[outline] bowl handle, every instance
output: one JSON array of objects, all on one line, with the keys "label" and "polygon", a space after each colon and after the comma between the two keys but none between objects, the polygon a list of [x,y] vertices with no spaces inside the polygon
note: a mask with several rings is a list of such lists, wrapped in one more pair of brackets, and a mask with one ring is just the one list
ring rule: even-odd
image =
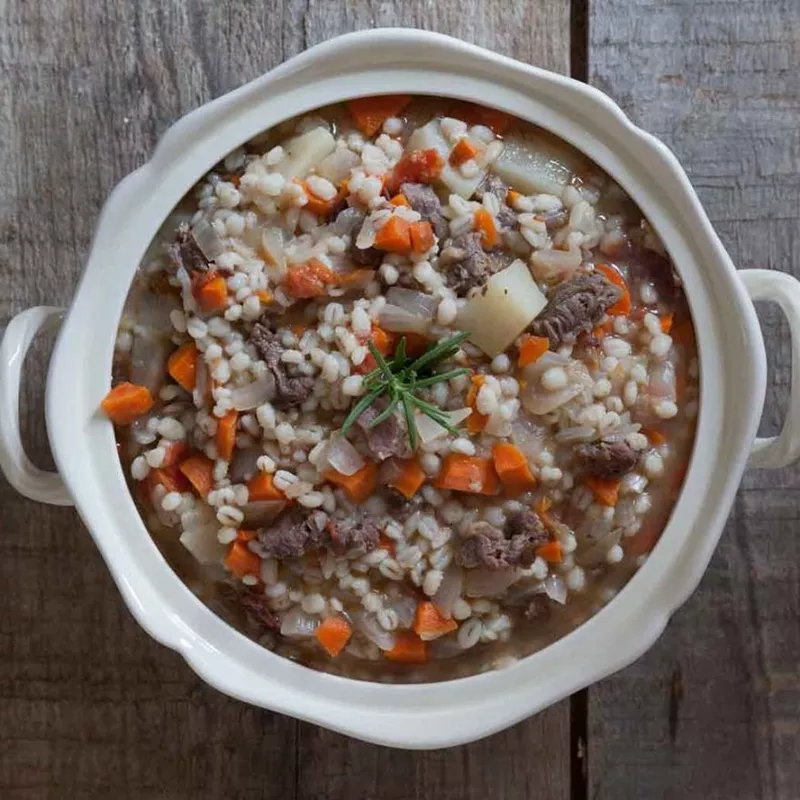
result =
[{"label": "bowl handle", "polygon": [[26,456],[21,440],[19,422],[19,401],[21,374],[26,355],[35,336],[50,319],[63,317],[63,309],[42,306],[28,309],[15,316],[7,326],[0,345],[0,467],[11,485],[24,496],[34,500],[60,506],[74,505],[72,500],[58,472],[46,472],[35,467]]},{"label": "bowl handle", "polygon": [[789,410],[781,432],[777,437],[755,438],[747,466],[763,468],[777,468],[787,466],[800,456],[800,414],[800,281],[788,274],[776,271],[759,269],[748,269],[737,272],[752,301],[764,300],[778,303],[789,323],[792,351],[792,374]]}]

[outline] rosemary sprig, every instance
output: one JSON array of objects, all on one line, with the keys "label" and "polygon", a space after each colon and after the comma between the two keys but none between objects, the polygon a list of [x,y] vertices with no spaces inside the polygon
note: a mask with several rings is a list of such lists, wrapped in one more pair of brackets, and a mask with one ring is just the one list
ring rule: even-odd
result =
[{"label": "rosemary sprig", "polygon": [[350,411],[342,426],[341,433],[345,434],[367,408],[383,396],[387,398],[387,405],[370,423],[370,427],[375,427],[388,418],[399,405],[402,409],[407,423],[409,440],[412,450],[416,448],[418,436],[414,415],[415,408],[452,433],[458,436],[458,430],[450,424],[446,412],[418,396],[417,391],[468,373],[467,368],[458,368],[439,373],[432,372],[438,364],[455,355],[461,343],[470,335],[467,331],[436,343],[415,360],[407,356],[405,337],[401,338],[390,361],[379,352],[372,341],[368,341],[368,346],[377,365],[364,379],[365,393]]}]

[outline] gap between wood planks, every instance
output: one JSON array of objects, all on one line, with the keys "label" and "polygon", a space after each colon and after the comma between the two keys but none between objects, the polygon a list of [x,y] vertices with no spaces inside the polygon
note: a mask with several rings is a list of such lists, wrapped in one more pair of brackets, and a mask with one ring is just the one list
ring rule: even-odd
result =
[{"label": "gap between wood planks", "polygon": [[[588,780],[588,687],[572,695],[570,699],[570,800],[587,800],[589,791]],[[589,36],[589,0],[570,0],[570,74],[574,79],[584,82],[588,82]]]}]

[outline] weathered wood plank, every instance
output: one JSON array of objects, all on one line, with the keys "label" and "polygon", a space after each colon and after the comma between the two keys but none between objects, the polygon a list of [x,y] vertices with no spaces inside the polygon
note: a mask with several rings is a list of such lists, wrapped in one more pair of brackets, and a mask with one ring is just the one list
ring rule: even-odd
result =
[{"label": "weathered wood plank", "polygon": [[[800,777],[800,567],[800,467],[773,473],[747,473],[718,552],[696,595],[679,611],[656,647],[632,667],[589,691],[589,795],[594,798],[796,798]],[[766,267],[800,274],[800,136],[797,128],[800,100],[797,66],[800,55],[800,5],[794,0],[738,0],[706,2],[691,0],[592,0],[589,61],[591,81],[620,101],[636,121],[668,142],[684,164],[722,238],[739,267]],[[773,308],[761,313],[772,375],[763,428],[775,433],[787,407],[791,362],[787,327]]]},{"label": "weathered wood plank", "polygon": [[[0,574],[5,590],[0,597],[0,686],[4,687],[0,718],[5,740],[0,760],[0,794],[5,798],[236,798],[380,796],[564,797],[569,785],[569,707],[567,703],[482,744],[435,754],[396,754],[305,726],[296,749],[296,723],[228,700],[202,684],[176,656],[148,639],[127,614],[91,541],[73,511],[50,509],[20,499],[0,478],[0,506],[3,510]],[[317,0],[212,3],[201,0],[100,4],[84,0],[10,0],[0,5],[0,166],[7,177],[0,192],[0,284],[0,321],[32,304],[68,302],[81,268],[98,211],[115,182],[146,160],[160,134],[183,113],[251,78],[322,38],[352,29],[403,24],[447,32],[538,64],[566,72],[569,58],[568,0],[508,5],[497,0],[463,3],[416,0],[403,4]],[[29,365],[22,416],[34,460],[47,463],[46,435],[40,420],[45,348],[38,348]],[[297,785],[298,761],[305,765]]]},{"label": "weathered wood plank", "polygon": [[[304,724],[298,730],[298,797],[323,800],[358,797],[383,798],[483,798],[566,797],[570,791],[569,704],[565,701],[547,712],[487,740],[453,750],[430,753],[400,753],[363,744]],[[377,3],[352,3],[341,0],[319,0],[311,3],[304,22],[309,45],[352,29],[402,25],[420,27],[454,35],[520,59],[563,72],[569,69],[569,3],[563,0],[510,4],[497,0],[476,0],[470,3],[410,1],[403,4]]]}]

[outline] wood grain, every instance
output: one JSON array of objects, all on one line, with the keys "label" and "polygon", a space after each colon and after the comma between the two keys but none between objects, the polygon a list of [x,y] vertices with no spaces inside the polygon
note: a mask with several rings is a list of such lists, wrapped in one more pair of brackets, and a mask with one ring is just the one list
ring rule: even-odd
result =
[{"label": "wood grain", "polygon": [[[564,703],[533,720],[476,745],[435,753],[398,753],[366,745],[239,704],[206,687],[177,656],[148,639],[126,611],[91,540],[74,511],[48,508],[23,500],[0,477],[0,582],[0,722],[4,745],[0,754],[0,795],[6,800],[50,798],[322,798],[433,797],[562,798],[569,794],[569,704]],[[442,31],[562,72],[569,68],[569,0],[530,0],[510,5],[500,0],[386,2],[381,0],[268,0],[264,1],[157,0],[99,3],[89,0],[8,0],[0,4],[0,168],[5,176],[0,195],[0,321],[33,304],[67,304],[77,281],[100,207],[116,181],[146,160],[161,133],[185,112],[259,74],[310,45],[346,30],[404,24]],[[46,346],[39,346],[29,361],[22,414],[26,438],[35,461],[48,463],[41,406]]]},{"label": "wood grain", "polygon": [[[705,798],[795,800],[800,782],[800,519],[800,467],[773,472],[747,473],[718,551],[696,595],[678,612],[657,646],[633,666],[589,691],[589,797],[600,799]],[[591,81],[617,99],[639,124],[664,139],[681,159],[737,266],[776,269],[800,275],[800,135],[797,124],[800,113],[800,6],[795,0],[667,1],[593,0],[591,5],[589,65]],[[776,433],[786,410],[791,367],[787,327],[774,308],[761,312],[769,359],[771,381],[764,417],[764,432]]]}]

